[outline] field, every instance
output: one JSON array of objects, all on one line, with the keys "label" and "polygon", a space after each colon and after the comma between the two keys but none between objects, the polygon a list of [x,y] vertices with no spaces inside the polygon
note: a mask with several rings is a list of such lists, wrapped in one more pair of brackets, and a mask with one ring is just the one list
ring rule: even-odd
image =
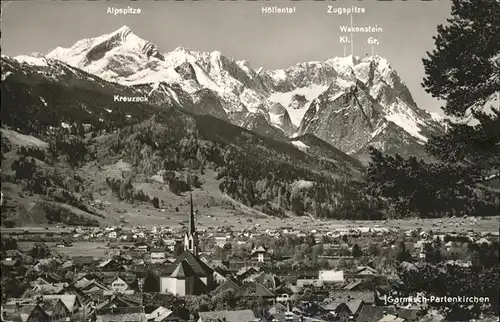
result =
[{"label": "field", "polygon": [[[260,230],[273,229],[284,227],[309,231],[319,228],[324,231],[351,228],[391,228],[405,230],[422,229],[437,232],[497,232],[500,225],[500,217],[492,217],[483,219],[461,218],[426,219],[406,219],[381,221],[317,220],[309,216],[299,217],[287,212],[288,218],[283,219],[272,217],[248,207],[233,199],[219,190],[215,172],[207,169],[202,177],[203,183],[202,187],[194,189],[192,193],[195,208],[197,212],[195,219],[199,230],[215,228],[225,226],[238,231],[255,227]],[[179,228],[187,224],[190,206],[188,193],[177,195],[168,190],[167,185],[154,177],[135,184],[135,188],[141,190],[151,197],[158,197],[162,202],[161,209],[155,209],[151,203],[137,203],[131,204],[120,200],[110,192],[105,182],[105,177],[120,177],[129,170],[129,165],[123,161],[105,167],[100,171],[86,167],[80,173],[83,177],[98,174],[93,179],[94,200],[101,206],[101,211],[106,217],[102,225],[118,225],[123,222],[123,229],[139,226],[153,227],[158,226],[173,228]],[[4,227],[0,228],[1,233],[21,233],[25,231],[45,233],[50,232],[54,233],[71,232],[72,228],[68,226],[64,228],[62,224],[58,227],[41,223],[29,223],[25,226],[8,229]],[[88,251],[84,246],[81,251]]]},{"label": "field", "polygon": [[[430,230],[434,232],[453,232],[457,233],[471,231],[479,233],[487,233],[498,234],[498,230],[500,223],[500,217],[493,217],[474,221],[468,218],[462,218],[428,219],[424,220],[420,219],[414,219],[379,221],[324,221],[316,220],[306,217],[298,218],[298,217],[281,220],[273,218],[254,218],[252,223],[239,224],[237,220],[243,218],[229,214],[224,217],[211,218],[203,215],[198,221],[198,229],[231,225],[237,230],[245,227],[258,225],[258,230],[272,229],[283,227],[288,227],[295,229],[311,230],[321,228],[321,230],[347,229],[350,228],[391,228],[400,229],[404,231],[417,229]],[[52,249],[62,254],[70,257],[83,256],[103,257],[112,250],[107,247],[105,242],[75,241],[71,247],[56,247],[56,243],[46,243]],[[28,231],[32,233],[59,233],[71,231],[73,229],[68,227],[64,228],[51,226],[40,226],[36,227],[1,228],[1,234],[18,233]],[[22,241],[18,243],[19,250],[28,251],[33,248],[35,242]],[[172,221],[170,226],[166,221],[160,224],[163,226],[181,227]],[[179,219],[187,219],[186,215],[183,216],[179,215]],[[125,245],[131,245],[131,243],[119,243],[120,246]],[[153,224],[142,223],[147,226],[153,226]]]},{"label": "field", "polygon": [[[56,243],[47,242],[46,244],[50,247],[50,249],[62,254],[70,257],[87,256],[91,256],[99,258],[104,256],[110,251],[105,242],[90,242],[83,241],[79,242],[74,242],[72,247],[66,247],[62,248],[56,247]],[[36,243],[34,242],[23,242],[18,242],[18,248],[22,251],[28,251],[32,249]]]},{"label": "field", "polygon": [[[318,220],[307,217],[295,217],[283,219],[267,217],[258,217],[252,218],[247,215],[240,216],[228,213],[224,215],[218,214],[213,217],[209,217],[206,214],[200,215],[196,219],[197,229],[201,230],[209,228],[214,228],[233,225],[234,230],[240,230],[244,228],[255,227],[259,230],[273,229],[284,227],[295,229],[310,230],[317,229],[326,230],[360,228],[387,228],[400,229],[404,231],[417,229],[428,230],[435,232],[454,232],[458,233],[463,232],[472,231],[480,233],[485,232],[498,234],[498,230],[500,226],[500,217],[492,217],[473,220],[469,218],[418,219],[405,219],[381,221],[350,221],[328,220]],[[0,232],[3,234],[29,232],[34,233],[58,233],[69,232],[73,229],[70,227],[60,228],[44,225],[46,226],[9,228],[1,227]],[[159,226],[173,228],[177,228],[181,227],[178,221],[186,221],[188,217],[187,213],[180,214],[175,218],[159,220],[155,223],[147,221],[143,221],[141,224],[147,227]],[[127,225],[123,227],[126,230],[132,227]],[[253,222],[247,222],[248,219]]]}]

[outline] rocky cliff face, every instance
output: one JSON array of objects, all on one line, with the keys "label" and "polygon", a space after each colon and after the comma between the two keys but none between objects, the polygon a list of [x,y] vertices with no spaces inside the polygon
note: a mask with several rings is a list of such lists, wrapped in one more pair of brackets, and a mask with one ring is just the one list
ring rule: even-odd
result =
[{"label": "rocky cliff face", "polygon": [[443,126],[436,117],[418,108],[409,91],[397,74],[388,64],[386,60],[379,57],[370,57],[362,60],[353,59],[352,64],[348,64],[343,78],[339,78],[331,84],[328,89],[312,101],[299,127],[298,134],[302,135],[307,133],[315,135],[343,151],[349,154],[355,155],[365,160],[368,146],[372,145],[388,153],[395,154],[425,156],[424,145],[430,135],[437,134],[443,130]]}]

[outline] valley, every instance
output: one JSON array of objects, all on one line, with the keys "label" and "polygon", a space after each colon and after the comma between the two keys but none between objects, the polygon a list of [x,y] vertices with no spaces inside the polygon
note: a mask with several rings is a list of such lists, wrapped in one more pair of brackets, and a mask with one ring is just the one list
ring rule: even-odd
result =
[{"label": "valley", "polygon": [[187,210],[186,194],[190,190],[199,205],[202,225],[246,225],[249,219],[263,221],[263,225],[279,226],[285,221],[311,216],[322,219],[353,220],[386,218],[384,205],[368,196],[363,189],[369,147],[374,147],[386,153],[427,158],[423,147],[428,137],[443,131],[441,120],[417,107],[403,81],[383,57],[335,57],[323,62],[306,62],[281,70],[253,69],[247,61],[237,61],[217,51],[209,53],[197,52],[181,47],[164,54],[153,44],[134,34],[130,28],[125,26],[109,34],[79,41],[69,48],[57,48],[45,55],[2,57],[2,177],[4,200],[2,215],[9,226],[58,224],[75,225],[180,225]]}]

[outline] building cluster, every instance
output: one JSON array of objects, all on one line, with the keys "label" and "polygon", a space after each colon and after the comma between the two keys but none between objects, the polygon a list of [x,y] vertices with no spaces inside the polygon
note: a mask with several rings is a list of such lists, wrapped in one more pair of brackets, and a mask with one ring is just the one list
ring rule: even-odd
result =
[{"label": "building cluster", "polygon": [[[263,246],[254,246],[245,265],[234,266],[231,260],[214,259],[209,251],[200,251],[202,239],[195,226],[195,214],[192,201],[187,228],[182,239],[182,249],[178,250],[176,257],[172,254],[178,245],[178,237],[170,231],[153,230],[152,234],[157,237],[172,236],[172,242],[164,242],[162,247],[152,247],[146,243],[138,245],[134,250],[116,253],[100,259],[88,256],[75,256],[65,260],[55,255],[48,258],[34,259],[19,250],[8,250],[2,261],[2,272],[18,277],[17,282],[22,283],[29,275],[30,285],[21,297],[6,299],[2,305],[2,321],[109,321],[137,321],[152,322],[171,321],[226,322],[275,321],[356,321],[360,322],[417,321],[421,312],[421,306],[387,307],[381,299],[381,291],[388,290],[394,277],[371,266],[354,266],[348,269],[284,269],[270,264],[275,256],[273,250]],[[265,311],[257,312],[249,308],[187,312],[181,310],[172,303],[152,301],[150,294],[180,298],[208,295],[213,301],[234,300],[261,304]],[[437,239],[447,237],[421,231],[417,233],[418,240],[413,247],[424,261],[427,253],[426,245]],[[214,247],[224,247],[235,234],[222,232],[212,236]],[[108,236],[120,238],[119,232],[108,228]],[[274,235],[290,232],[267,230],[263,234]],[[476,243],[491,243],[486,237],[475,239]],[[135,231],[134,236],[148,237],[144,231]],[[443,247],[452,247],[455,242],[449,239]],[[367,231],[372,233],[385,235],[383,231]],[[453,265],[469,265],[462,262]],[[353,233],[351,228],[344,233]],[[416,232],[409,232],[413,237]],[[301,300],[307,295],[308,300]]]}]

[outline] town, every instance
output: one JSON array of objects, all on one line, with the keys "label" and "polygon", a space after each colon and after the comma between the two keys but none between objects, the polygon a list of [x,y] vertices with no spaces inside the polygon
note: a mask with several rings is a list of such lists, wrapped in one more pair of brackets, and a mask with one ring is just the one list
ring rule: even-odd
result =
[{"label": "town", "polygon": [[[492,267],[498,273],[498,232],[481,232],[443,233],[423,229],[403,230],[380,227],[366,228],[347,228],[326,231],[320,228],[306,231],[299,227],[261,228],[257,224],[251,229],[238,230],[227,227],[197,230],[196,222],[197,213],[191,196],[190,214],[186,214],[187,226],[180,229],[164,227],[136,227],[129,229],[122,227],[76,227],[61,233],[20,231],[2,234],[2,321],[242,321],[380,321],[432,321],[435,316],[457,308],[429,303],[392,303],[387,296],[436,296],[433,290],[418,283],[425,283],[424,271],[445,270],[447,274],[456,274],[458,269],[463,279],[471,278],[465,272],[487,271]],[[469,290],[457,280],[465,295],[481,297],[485,300],[471,306],[484,312],[484,321],[498,313],[498,296],[495,281],[485,280],[486,285],[491,282],[490,288],[473,284]],[[87,243],[94,254],[90,255],[76,247]],[[445,295],[460,296],[447,288]],[[476,287],[478,294],[470,294]]]}]

